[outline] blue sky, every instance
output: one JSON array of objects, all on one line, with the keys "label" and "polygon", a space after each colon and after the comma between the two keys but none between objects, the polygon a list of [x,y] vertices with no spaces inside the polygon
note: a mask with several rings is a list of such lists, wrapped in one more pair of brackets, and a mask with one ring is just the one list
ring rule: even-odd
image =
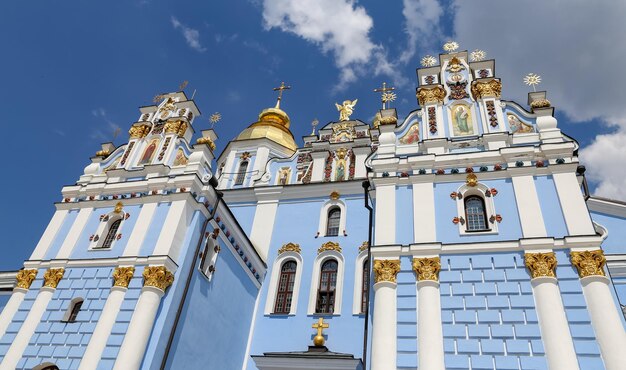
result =
[{"label": "blue sky", "polygon": [[[379,107],[379,97],[371,91],[385,81],[398,87],[396,107],[402,117],[417,108],[415,70],[424,54],[438,54],[444,41],[456,39],[464,50],[483,49],[496,60],[497,73],[503,80],[503,97],[527,103],[522,78],[528,71],[541,74],[550,99],[556,107],[560,128],[580,141],[597,171],[590,178],[603,195],[623,198],[623,172],[610,177],[606,158],[626,159],[623,147],[625,120],[616,107],[626,100],[619,70],[608,79],[608,70],[626,58],[619,36],[626,32],[613,7],[593,5],[594,15],[573,23],[592,9],[576,0],[566,9],[560,9],[557,1],[543,1],[547,15],[534,13],[533,6],[503,5],[497,0],[476,1],[470,8],[464,1],[407,0],[399,1],[283,0],[170,2],[145,0],[122,2],[8,2],[0,14],[0,44],[3,50],[0,95],[6,139],[0,149],[4,163],[5,202],[1,218],[0,244],[4,252],[0,270],[19,268],[35,246],[54,211],[53,203],[61,199],[60,188],[75,182],[102,142],[110,141],[116,128],[122,129],[114,144],[124,144],[129,126],[139,117],[138,106],[150,104],[155,94],[176,90],[181,82],[188,79],[187,95],[196,90],[195,99],[204,116],[194,122],[196,131],[208,127],[208,116],[218,110],[224,119],[217,125],[218,151],[240,131],[254,121],[260,110],[275,103],[273,88],[285,80],[293,89],[285,93],[282,107],[292,118],[292,131],[297,138],[309,133],[314,117],[324,123],[338,118],[334,102],[359,98],[354,116],[368,122]],[[615,36],[598,46],[597,37],[608,33]],[[578,89],[575,80],[582,79],[583,88]],[[540,44],[533,33],[545,36]]]}]

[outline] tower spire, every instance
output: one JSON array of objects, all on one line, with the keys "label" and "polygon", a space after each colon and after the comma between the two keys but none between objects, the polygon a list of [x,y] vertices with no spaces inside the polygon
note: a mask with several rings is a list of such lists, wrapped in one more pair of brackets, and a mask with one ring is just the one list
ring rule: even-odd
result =
[{"label": "tower spire", "polygon": [[283,91],[289,89],[291,89],[291,86],[285,85],[284,81],[280,83],[282,84],[278,87],[273,88],[273,91],[279,91],[277,99],[277,102],[275,107],[276,109],[280,109],[280,104],[282,97]]}]

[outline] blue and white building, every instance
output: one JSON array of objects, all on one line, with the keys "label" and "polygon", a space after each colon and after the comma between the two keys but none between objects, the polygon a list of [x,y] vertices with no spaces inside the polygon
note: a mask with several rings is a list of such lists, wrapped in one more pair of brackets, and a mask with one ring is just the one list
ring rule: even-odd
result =
[{"label": "blue and white building", "polygon": [[[259,370],[300,369],[410,369],[625,370],[626,324],[622,310],[626,297],[626,203],[589,196],[576,140],[561,132],[545,92],[530,92],[527,107],[501,98],[502,87],[493,60],[471,61],[467,52],[450,51],[417,71],[417,108],[401,121],[385,101],[372,124],[351,117],[356,100],[337,105],[341,116],[308,135],[299,146],[290,130],[290,118],[279,104],[265,110],[214,158],[216,132],[203,130],[194,142],[194,120],[201,113],[182,91],[164,95],[159,105],[143,107],[125,145],[104,144],[75,184],[63,188],[55,214],[22,270],[0,274],[0,287],[12,295],[0,314],[0,369],[214,369]],[[357,107],[368,116],[378,107]]]}]

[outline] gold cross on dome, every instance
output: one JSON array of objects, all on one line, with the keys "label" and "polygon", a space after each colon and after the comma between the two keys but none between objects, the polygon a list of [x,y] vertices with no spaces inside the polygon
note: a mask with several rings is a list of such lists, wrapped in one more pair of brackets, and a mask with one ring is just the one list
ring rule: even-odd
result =
[{"label": "gold cross on dome", "polygon": [[312,324],[312,328],[317,330],[317,333],[313,340],[314,345],[318,347],[324,346],[325,340],[323,336],[323,329],[325,329],[329,328],[329,324],[328,323],[324,323],[324,319],[323,318],[319,318],[317,323]]},{"label": "gold cross on dome", "polygon": [[382,109],[386,109],[387,104],[390,100],[391,101],[395,100],[395,93],[389,93],[394,90],[395,90],[395,87],[387,87],[386,81],[385,83],[384,81],[381,88],[377,88],[372,91],[381,93]]},{"label": "gold cross on dome", "polygon": [[284,82],[281,82],[281,85],[278,87],[273,88],[273,91],[279,91],[277,101],[275,108],[279,109],[280,107],[280,102],[282,98],[283,91],[289,89],[291,89],[291,86],[287,86]]}]

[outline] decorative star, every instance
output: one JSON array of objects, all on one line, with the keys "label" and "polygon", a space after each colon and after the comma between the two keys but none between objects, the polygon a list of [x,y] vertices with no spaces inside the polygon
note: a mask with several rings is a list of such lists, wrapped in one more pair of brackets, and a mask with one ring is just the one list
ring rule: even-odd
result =
[{"label": "decorative star", "polygon": [[470,60],[475,62],[484,60],[486,56],[486,52],[482,50],[478,49],[475,49],[470,55]]},{"label": "decorative star", "polygon": [[455,51],[459,48],[459,44],[457,42],[453,41],[447,41],[443,46],[444,51],[451,53]]},{"label": "decorative star", "polygon": [[424,67],[431,67],[435,65],[436,65],[437,61],[434,57],[430,55],[425,55],[421,60],[421,65]]},{"label": "decorative star", "polygon": [[395,101],[396,97],[397,97],[395,93],[391,92],[386,92],[382,94],[382,100],[385,102],[390,102]]},{"label": "decorative star", "polygon": [[221,114],[218,112],[214,112],[209,118],[209,119],[212,124],[213,125],[221,120]]},{"label": "decorative star", "polygon": [[529,86],[532,86],[534,91],[536,91],[535,86],[541,83],[541,76],[538,75],[534,73],[528,73],[524,78],[524,83]]}]

